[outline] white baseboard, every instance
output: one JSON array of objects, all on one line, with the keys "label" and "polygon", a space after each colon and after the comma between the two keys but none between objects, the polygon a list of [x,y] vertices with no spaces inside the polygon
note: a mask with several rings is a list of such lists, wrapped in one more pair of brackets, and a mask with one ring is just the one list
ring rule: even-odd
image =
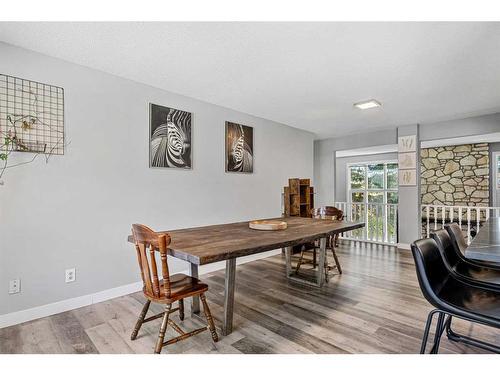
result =
[{"label": "white baseboard", "polygon": [[[82,307],[130,294],[141,290],[143,285],[141,281],[82,296],[72,298],[11,313],[0,315],[0,328],[6,327],[49,316]],[[274,250],[268,252],[242,257],[237,259],[237,264],[241,264],[279,254],[282,250]],[[199,274],[205,274],[225,268],[225,262],[219,262],[200,267]]]},{"label": "white baseboard", "polygon": [[5,314],[0,316],[0,328],[6,327],[59,313],[111,299],[139,291],[142,287],[142,282],[137,282],[82,296],[72,298],[32,308],[11,313]]},{"label": "white baseboard", "polygon": [[397,246],[398,249],[411,250],[411,248],[410,244],[402,243],[398,243]]}]

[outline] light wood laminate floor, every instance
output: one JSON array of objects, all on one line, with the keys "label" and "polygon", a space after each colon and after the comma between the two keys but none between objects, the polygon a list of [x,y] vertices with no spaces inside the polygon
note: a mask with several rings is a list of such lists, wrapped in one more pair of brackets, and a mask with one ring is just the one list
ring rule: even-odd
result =
[{"label": "light wood laminate floor", "polygon": [[[344,273],[332,277],[328,285],[321,289],[288,282],[285,276],[285,259],[279,255],[237,266],[235,301],[234,332],[214,344],[208,331],[189,339],[164,348],[162,353],[418,353],[426,317],[432,307],[425,301],[418,287],[411,252],[384,246],[343,241],[338,252]],[[0,329],[0,353],[152,353],[157,336],[160,320],[145,323],[135,342],[129,338],[144,301],[141,292],[14,326]],[[210,287],[207,297],[217,326],[220,326],[223,310],[224,270],[200,276]],[[454,321],[455,331],[500,344],[500,331],[468,323]],[[443,336],[440,353],[480,353],[481,350],[450,342]],[[187,302],[186,320],[179,325],[188,329],[202,326],[203,321],[196,317],[190,318]],[[152,304],[149,312],[160,312],[162,307]],[[166,340],[174,334],[169,326]]]}]

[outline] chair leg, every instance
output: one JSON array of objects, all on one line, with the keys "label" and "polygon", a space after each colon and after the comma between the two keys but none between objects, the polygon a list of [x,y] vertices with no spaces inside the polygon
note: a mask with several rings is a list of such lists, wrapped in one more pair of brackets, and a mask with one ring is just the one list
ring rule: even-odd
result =
[{"label": "chair leg", "polygon": [[443,333],[445,327],[444,322],[445,314],[441,312],[439,312],[438,319],[435,332],[434,343],[432,348],[430,352],[432,354],[438,354],[438,353],[441,337]]},{"label": "chair leg", "polygon": [[342,274],[342,269],[338,258],[336,253],[335,248],[333,245],[331,248],[332,252],[335,262],[337,268],[339,272],[339,274]]},{"label": "chair leg", "polygon": [[471,337],[461,335],[457,333],[453,330],[451,326],[452,321],[452,317],[450,314],[445,324],[445,330],[447,334],[448,339],[455,342],[459,342],[468,345],[476,347],[493,352],[494,353],[500,354],[500,346],[495,345],[479,340],[475,339]]},{"label": "chair leg", "polygon": [[203,309],[211,334],[213,341],[216,342],[218,341],[218,336],[215,327],[213,319],[207,302],[204,294],[203,292],[200,296],[203,305]]},{"label": "chair leg", "polygon": [[420,354],[425,354],[425,351],[431,325],[433,317],[436,312],[436,310],[434,310],[429,313],[424,331],[424,333],[421,346]]},{"label": "chair leg", "polygon": [[178,301],[179,305],[179,317],[181,321],[184,321],[185,316],[184,311],[184,301],[185,300],[181,299]]},{"label": "chair leg", "polygon": [[298,274],[300,268],[303,260],[304,254],[304,249],[302,249],[301,252],[297,265],[295,270],[295,274]]},{"label": "chair leg", "polygon": [[167,304],[169,305],[166,305],[165,311],[162,322],[159,332],[159,334],[156,345],[155,350],[155,354],[160,354],[161,351],[163,346],[164,338],[168,323],[171,306],[171,304]]},{"label": "chair leg", "polygon": [[135,340],[143,323],[151,302],[150,300],[147,300],[143,307],[143,308],[137,321],[133,331],[131,335],[131,340]]},{"label": "chair leg", "polygon": [[[500,346],[495,345],[469,337],[458,334],[453,331],[451,326],[453,316],[437,309],[430,311],[428,316],[425,329],[420,353],[425,355],[425,350],[428,337],[434,315],[438,312],[439,316],[436,328],[436,334],[434,340],[434,344],[429,354],[436,354],[438,353],[440,341],[443,333],[446,331],[448,339],[455,342],[459,342],[493,352],[494,353],[500,354]],[[455,316],[455,317],[479,324],[487,324],[480,321],[473,320],[459,316]],[[446,314],[449,317],[445,320]]]},{"label": "chair leg", "polygon": [[313,269],[315,269],[317,265],[317,252],[315,247],[313,250]]}]

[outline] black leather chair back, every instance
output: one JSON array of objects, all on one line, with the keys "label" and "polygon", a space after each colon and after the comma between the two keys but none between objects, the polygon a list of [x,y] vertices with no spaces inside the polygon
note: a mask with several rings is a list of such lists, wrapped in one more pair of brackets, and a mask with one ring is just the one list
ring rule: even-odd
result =
[{"label": "black leather chair back", "polygon": [[455,250],[458,254],[464,254],[467,247],[467,244],[460,227],[457,223],[450,223],[452,224],[447,224],[446,223],[445,228],[450,236]]},{"label": "black leather chair back", "polygon": [[415,261],[417,275],[421,290],[428,301],[435,306],[441,306],[441,302],[437,296],[449,277],[449,272],[444,262],[437,245],[433,239],[420,239],[411,244],[412,253]]},{"label": "black leather chair back", "polygon": [[448,264],[453,267],[461,261],[455,250],[452,243],[451,237],[445,229],[441,229],[431,233],[431,238],[434,239],[439,248]]}]

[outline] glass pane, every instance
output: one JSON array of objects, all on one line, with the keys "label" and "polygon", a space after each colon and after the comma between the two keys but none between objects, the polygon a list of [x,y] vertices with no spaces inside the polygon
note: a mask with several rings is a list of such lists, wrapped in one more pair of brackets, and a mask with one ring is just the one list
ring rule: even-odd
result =
[{"label": "glass pane", "polygon": [[363,203],[364,201],[364,193],[362,192],[355,192],[353,193],[352,194],[352,200],[350,200],[354,203],[359,203],[357,202]]},{"label": "glass pane", "polygon": [[391,206],[387,208],[387,224],[388,242],[391,243],[396,243],[397,241],[397,209],[395,206]]},{"label": "glass pane", "polygon": [[353,166],[351,167],[350,168],[350,174],[351,182],[350,180],[351,188],[352,189],[364,189],[365,187],[365,167],[363,166]]},{"label": "glass pane", "polygon": [[387,189],[398,189],[398,164],[387,164]]},{"label": "glass pane", "polygon": [[375,205],[367,206],[368,220],[366,224],[367,226],[367,235],[370,240],[379,241],[383,240],[383,206]]},{"label": "glass pane", "polygon": [[398,202],[398,193],[396,192],[387,192],[387,203],[392,204],[397,204]]},{"label": "glass pane", "polygon": [[[365,221],[365,205],[361,203],[353,203],[350,208],[350,213],[351,217],[347,220],[354,221]],[[364,238],[364,234],[365,228],[360,228],[354,230],[350,232],[348,236],[352,238],[360,239]]]},{"label": "glass pane", "polygon": [[384,165],[382,164],[377,164],[373,165],[368,165],[367,170],[368,168],[368,188],[371,189],[383,189],[384,187]]},{"label": "glass pane", "polygon": [[368,203],[383,203],[383,193],[381,192],[368,192]]}]

